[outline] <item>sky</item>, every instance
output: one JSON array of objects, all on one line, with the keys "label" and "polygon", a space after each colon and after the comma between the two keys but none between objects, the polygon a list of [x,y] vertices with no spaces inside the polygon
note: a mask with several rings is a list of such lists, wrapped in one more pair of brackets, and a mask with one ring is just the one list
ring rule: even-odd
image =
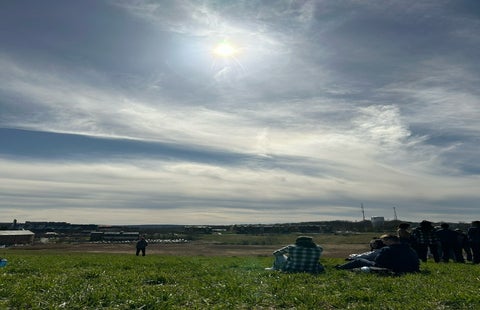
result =
[{"label": "sky", "polygon": [[74,0],[2,0],[0,10],[0,221],[62,221],[77,224],[244,224],[363,219],[362,204],[367,220],[374,216],[411,221],[424,220],[458,222],[480,221],[480,57],[480,1],[471,0],[404,0],[400,1],[316,0],[234,1]]}]

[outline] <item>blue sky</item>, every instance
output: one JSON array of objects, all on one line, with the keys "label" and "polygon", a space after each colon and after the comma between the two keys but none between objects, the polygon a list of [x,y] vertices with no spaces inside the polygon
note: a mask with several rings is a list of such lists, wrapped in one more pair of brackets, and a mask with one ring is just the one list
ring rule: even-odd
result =
[{"label": "blue sky", "polygon": [[[201,224],[268,223],[342,219],[362,220],[360,205],[364,205],[367,218],[377,216],[393,219],[393,206],[401,220],[465,221],[478,220],[480,196],[480,58],[480,2],[472,0],[336,1],[141,1],[25,1],[7,0],[0,2],[0,204],[2,221],[65,221],[73,223],[124,224]],[[233,53],[219,54],[214,51],[223,42]]]}]

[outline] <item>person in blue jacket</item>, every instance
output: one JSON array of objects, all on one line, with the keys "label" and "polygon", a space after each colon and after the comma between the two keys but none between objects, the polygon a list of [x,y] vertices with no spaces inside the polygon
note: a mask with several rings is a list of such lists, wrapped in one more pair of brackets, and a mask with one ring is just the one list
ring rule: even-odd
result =
[{"label": "person in blue jacket", "polygon": [[368,265],[372,262],[373,263],[380,252],[380,251],[385,245],[381,239],[373,239],[370,243],[371,251],[366,252],[358,254],[350,254],[348,258],[345,259],[349,262],[340,265],[336,265],[335,268],[340,270],[344,270],[353,269]]}]

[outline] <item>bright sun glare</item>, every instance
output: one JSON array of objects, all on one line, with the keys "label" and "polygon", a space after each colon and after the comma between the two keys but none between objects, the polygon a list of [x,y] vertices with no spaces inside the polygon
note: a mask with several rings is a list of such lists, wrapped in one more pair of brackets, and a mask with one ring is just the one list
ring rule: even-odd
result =
[{"label": "bright sun glare", "polygon": [[216,56],[221,57],[227,58],[235,56],[235,55],[238,51],[237,50],[233,45],[229,43],[224,41],[215,46],[215,47],[213,50],[213,52]]}]

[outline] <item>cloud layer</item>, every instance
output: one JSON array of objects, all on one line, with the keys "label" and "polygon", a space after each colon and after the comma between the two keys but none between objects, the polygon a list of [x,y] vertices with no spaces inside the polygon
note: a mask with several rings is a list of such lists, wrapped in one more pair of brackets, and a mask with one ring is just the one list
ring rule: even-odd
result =
[{"label": "cloud layer", "polygon": [[[401,219],[468,221],[476,216],[480,167],[477,159],[480,152],[480,118],[479,63],[475,52],[480,46],[480,22],[472,3],[444,1],[385,1],[376,5],[354,1],[279,1],[274,5],[251,1],[222,2],[212,1],[118,1],[46,2],[41,4],[8,2],[0,12],[0,29],[10,29],[0,33],[4,46],[0,51],[0,192],[2,213],[6,219],[107,223],[177,223],[181,224],[279,222],[336,219],[361,219],[360,204],[364,204],[368,215],[393,218],[393,206]],[[211,52],[216,43],[227,40],[239,49],[234,58],[217,58]]]}]

